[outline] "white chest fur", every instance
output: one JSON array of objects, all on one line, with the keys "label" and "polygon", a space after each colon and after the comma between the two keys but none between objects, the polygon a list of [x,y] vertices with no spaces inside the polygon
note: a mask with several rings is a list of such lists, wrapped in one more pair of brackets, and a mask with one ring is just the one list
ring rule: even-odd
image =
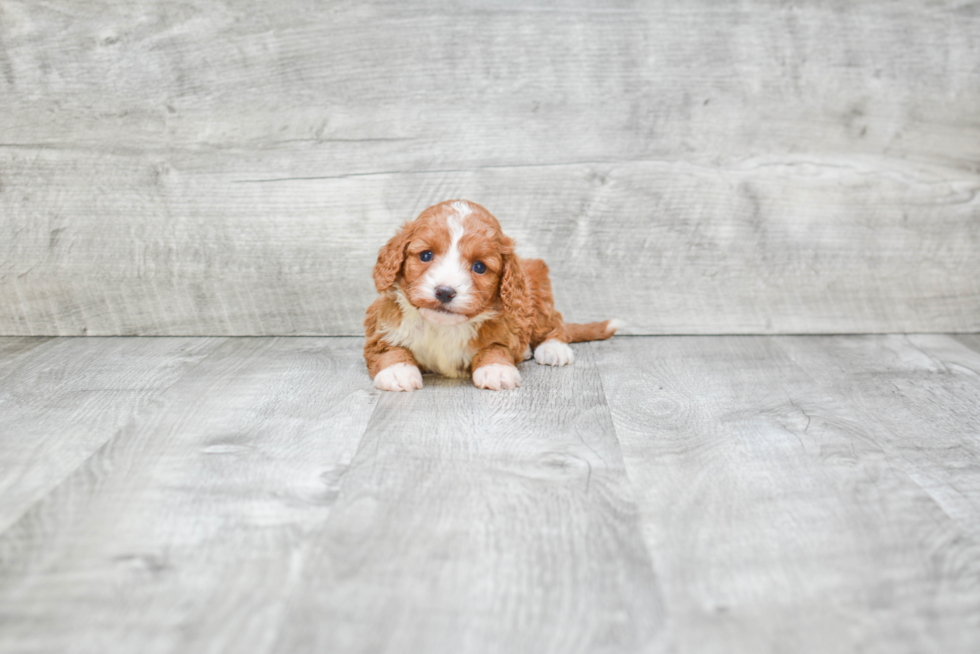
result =
[{"label": "white chest fur", "polygon": [[476,336],[481,324],[492,316],[490,312],[481,314],[470,320],[456,325],[438,325],[423,319],[417,309],[410,304],[401,292],[396,292],[396,299],[402,311],[402,320],[398,326],[381,326],[385,341],[393,345],[408,348],[422,367],[448,377],[464,377],[468,375],[467,370],[476,351],[470,347],[470,343]]}]

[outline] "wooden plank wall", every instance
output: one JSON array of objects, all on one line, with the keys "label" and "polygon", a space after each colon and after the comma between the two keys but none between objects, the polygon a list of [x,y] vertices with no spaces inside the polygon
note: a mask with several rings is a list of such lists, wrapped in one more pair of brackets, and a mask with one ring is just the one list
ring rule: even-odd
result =
[{"label": "wooden plank wall", "polygon": [[521,243],[521,252],[550,262],[560,308],[573,321],[619,316],[638,334],[980,331],[980,5],[974,2],[685,2],[311,2],[307,1],[47,2],[0,0],[0,335],[140,334],[145,335],[356,334],[373,291],[369,275],[376,251],[397,225],[433,202],[460,196],[485,204]]}]

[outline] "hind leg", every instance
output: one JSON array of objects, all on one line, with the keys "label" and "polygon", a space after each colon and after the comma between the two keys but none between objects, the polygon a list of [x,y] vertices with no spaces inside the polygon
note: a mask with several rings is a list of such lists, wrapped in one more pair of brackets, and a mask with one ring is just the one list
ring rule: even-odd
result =
[{"label": "hind leg", "polygon": [[574,363],[574,353],[571,347],[566,343],[553,338],[549,338],[537,346],[534,350],[534,359],[538,364],[556,366],[564,366]]}]

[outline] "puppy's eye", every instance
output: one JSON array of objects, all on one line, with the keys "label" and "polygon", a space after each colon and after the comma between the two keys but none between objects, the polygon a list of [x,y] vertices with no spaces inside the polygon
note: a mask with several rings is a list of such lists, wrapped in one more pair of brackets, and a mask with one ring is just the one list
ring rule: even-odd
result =
[{"label": "puppy's eye", "polygon": [[472,266],[473,271],[478,274],[482,274],[486,272],[487,268],[485,264],[480,261],[476,261]]},{"label": "puppy's eye", "polygon": [[419,256],[421,261],[426,262],[430,262],[433,258],[433,252],[428,250],[421,252]]}]

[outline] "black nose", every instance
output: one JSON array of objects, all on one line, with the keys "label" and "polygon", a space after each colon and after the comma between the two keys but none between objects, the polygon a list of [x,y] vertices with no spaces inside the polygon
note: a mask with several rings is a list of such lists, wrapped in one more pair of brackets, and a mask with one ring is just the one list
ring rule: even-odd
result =
[{"label": "black nose", "polygon": [[447,286],[440,286],[436,288],[435,293],[436,298],[442,303],[449,303],[456,295],[456,290]]}]

